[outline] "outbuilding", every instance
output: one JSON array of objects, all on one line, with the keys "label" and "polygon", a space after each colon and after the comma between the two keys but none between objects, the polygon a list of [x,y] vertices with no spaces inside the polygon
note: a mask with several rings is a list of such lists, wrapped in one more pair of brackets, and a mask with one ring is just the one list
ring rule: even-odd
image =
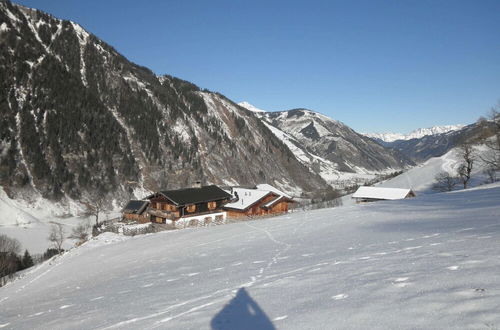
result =
[{"label": "outbuilding", "polygon": [[145,212],[149,204],[149,200],[130,200],[127,204],[122,210],[122,219],[133,220],[144,223],[149,222],[150,218],[148,214]]},{"label": "outbuilding", "polygon": [[229,192],[234,196],[230,203],[224,205],[224,210],[226,210],[229,218],[236,218],[258,216],[277,214],[288,212],[290,203],[296,203],[289,196],[269,185],[261,186],[258,188],[268,188],[266,189],[254,189],[235,187],[233,187]]},{"label": "outbuilding", "polygon": [[377,201],[386,200],[395,200],[408,198],[416,196],[414,192],[410,189],[395,188],[375,187],[362,186],[353,194],[352,198],[356,199],[356,203],[360,203]]}]

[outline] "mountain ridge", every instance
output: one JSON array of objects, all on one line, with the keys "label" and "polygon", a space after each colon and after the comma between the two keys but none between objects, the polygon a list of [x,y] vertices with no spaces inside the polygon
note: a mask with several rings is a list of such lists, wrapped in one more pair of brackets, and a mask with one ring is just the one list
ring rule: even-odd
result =
[{"label": "mountain ridge", "polygon": [[340,188],[355,184],[362,178],[374,178],[376,174],[394,172],[414,164],[397,153],[386,149],[370,139],[356,132],[343,123],[315,111],[303,108],[295,108],[290,110],[269,112],[256,112],[255,114],[262,119],[275,135],[283,141],[295,155],[297,159],[317,173],[324,179],[335,187]]},{"label": "mountain ridge", "polygon": [[453,131],[459,130],[466,126],[461,124],[455,125],[449,125],[435,126],[428,128],[418,128],[414,130],[407,134],[386,132],[388,133],[361,133],[364,135],[371,138],[385,142],[393,142],[399,140],[408,140],[421,138],[425,136],[441,134]]}]

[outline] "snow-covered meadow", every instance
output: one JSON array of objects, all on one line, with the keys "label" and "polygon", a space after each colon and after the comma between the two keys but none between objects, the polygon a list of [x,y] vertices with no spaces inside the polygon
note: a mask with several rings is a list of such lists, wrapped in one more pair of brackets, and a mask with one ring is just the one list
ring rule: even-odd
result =
[{"label": "snow-covered meadow", "polygon": [[[37,195],[31,198],[23,199],[12,199],[8,197],[2,187],[0,187],[0,233],[16,239],[21,243],[23,251],[26,248],[32,254],[37,254],[45,252],[47,248],[52,247],[48,239],[51,228],[53,222],[59,223],[63,225],[64,231],[67,236],[71,234],[73,228],[77,226],[81,223],[88,223],[93,224],[95,218],[85,213],[85,209],[82,204],[69,199],[59,203],[47,200]],[[102,212],[99,219],[100,221],[117,217],[120,215],[118,206],[113,204],[114,210],[109,212]],[[68,249],[74,246],[75,240],[67,239],[63,245],[63,249]]]},{"label": "snow-covered meadow", "polygon": [[[458,148],[454,148],[445,154],[439,157],[435,157],[431,158],[425,162],[412,168],[398,176],[384,182],[378,184],[376,186],[392,188],[408,188],[418,193],[435,193],[432,189],[436,174],[442,172],[446,172],[453,176],[457,176],[457,169],[463,162]],[[486,166],[481,160],[482,155],[483,157],[489,150],[483,145],[474,146],[474,156],[475,160],[472,173],[472,177],[469,185],[473,187],[483,184],[488,179],[484,173]],[[460,184],[456,187],[460,190]]]},{"label": "snow-covered meadow", "polygon": [[111,329],[117,328],[146,329],[156,328],[183,329],[338,329],[342,328],[363,329],[413,328],[426,329],[487,329],[500,327],[500,183],[456,192],[421,196],[413,199],[295,213],[270,219],[244,222],[221,226],[128,237],[106,234],[30,271],[22,278],[0,289],[0,327],[7,329]]}]

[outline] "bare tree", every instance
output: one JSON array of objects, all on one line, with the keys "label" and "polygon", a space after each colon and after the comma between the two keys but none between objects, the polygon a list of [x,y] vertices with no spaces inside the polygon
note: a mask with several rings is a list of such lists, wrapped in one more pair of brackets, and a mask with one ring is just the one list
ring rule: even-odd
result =
[{"label": "bare tree", "polygon": [[99,217],[102,212],[106,209],[105,199],[101,197],[97,197],[92,201],[83,201],[82,204],[86,207],[88,214],[95,217],[96,226],[99,226]]},{"label": "bare tree", "polygon": [[484,171],[484,175],[485,173],[488,178],[487,183],[493,183],[497,181],[498,181],[498,176],[497,174],[498,168],[497,168],[493,166],[488,166]]},{"label": "bare tree", "polygon": [[68,238],[78,240],[77,245],[77,246],[83,244],[88,239],[89,235],[90,225],[91,224],[86,221],[82,221],[77,227],[73,228],[72,233]]},{"label": "bare tree", "polygon": [[489,114],[487,118],[480,118],[479,122],[478,124],[484,127],[483,130],[484,132],[482,138],[483,143],[487,147],[487,151],[483,154],[479,156],[480,160],[487,165],[490,169],[500,170],[500,100],[496,106],[491,109]]},{"label": "bare tree", "polygon": [[435,181],[432,187],[433,190],[442,192],[451,191],[452,191],[459,182],[459,178],[456,177],[445,171],[441,172],[440,172],[434,177]]},{"label": "bare tree", "polygon": [[467,189],[470,180],[473,167],[475,160],[475,154],[474,147],[471,143],[464,141],[459,146],[459,155],[462,161],[462,162],[458,168],[457,173],[463,185],[464,189]]},{"label": "bare tree", "polygon": [[59,223],[53,222],[52,221],[51,230],[48,239],[54,246],[54,248],[56,248],[60,255],[62,252],[62,245],[65,239],[65,235],[63,225]]},{"label": "bare tree", "polygon": [[4,234],[0,234],[0,278],[4,276],[10,275],[17,270],[17,262],[18,260],[17,255],[21,250],[21,244],[17,239],[11,238]]}]

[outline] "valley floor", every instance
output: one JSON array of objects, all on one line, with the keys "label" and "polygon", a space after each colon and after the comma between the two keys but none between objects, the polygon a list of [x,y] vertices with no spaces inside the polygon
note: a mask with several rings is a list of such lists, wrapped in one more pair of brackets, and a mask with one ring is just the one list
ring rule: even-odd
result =
[{"label": "valley floor", "polygon": [[425,195],[413,199],[295,213],[273,219],[244,222],[222,226],[160,233],[128,238],[111,234],[106,234],[28,272],[24,277],[0,289],[0,328],[9,329],[154,329],[369,329],[417,328],[422,329],[487,329],[500,327],[500,184],[443,194]]}]

